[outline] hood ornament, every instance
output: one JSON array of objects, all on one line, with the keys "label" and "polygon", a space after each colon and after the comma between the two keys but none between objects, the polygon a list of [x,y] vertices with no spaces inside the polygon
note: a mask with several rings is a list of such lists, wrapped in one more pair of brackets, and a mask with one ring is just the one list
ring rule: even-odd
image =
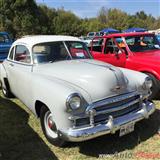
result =
[{"label": "hood ornament", "polygon": [[118,69],[113,66],[109,67],[109,68],[112,72],[113,70],[113,74],[114,73],[117,80],[117,84],[113,89],[112,87],[111,91],[118,93],[117,94],[122,92],[127,88],[127,84],[125,80],[125,77],[123,73],[120,69]]}]

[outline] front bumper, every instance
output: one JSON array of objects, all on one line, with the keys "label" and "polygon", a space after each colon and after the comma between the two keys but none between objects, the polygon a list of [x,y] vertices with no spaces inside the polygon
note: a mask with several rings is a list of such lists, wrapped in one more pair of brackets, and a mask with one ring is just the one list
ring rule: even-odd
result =
[{"label": "front bumper", "polygon": [[146,102],[145,104],[143,103],[142,109],[136,112],[132,112],[123,116],[113,119],[111,116],[106,124],[99,124],[95,126],[93,126],[77,129],[70,129],[66,131],[59,131],[59,136],[63,139],[67,141],[78,142],[87,140],[91,139],[107,134],[113,134],[118,130],[124,125],[131,123],[135,123],[143,119],[147,119],[155,110],[155,107],[153,103],[151,102]]}]

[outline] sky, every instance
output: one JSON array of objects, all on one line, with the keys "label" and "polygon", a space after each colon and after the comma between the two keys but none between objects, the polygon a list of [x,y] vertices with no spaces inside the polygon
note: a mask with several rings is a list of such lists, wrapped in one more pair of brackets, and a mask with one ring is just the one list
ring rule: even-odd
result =
[{"label": "sky", "polygon": [[97,16],[98,12],[99,11],[101,7],[112,8],[116,8],[126,12],[130,14],[133,14],[137,12],[142,10],[149,14],[154,15],[152,16],[156,17],[160,16],[160,0],[36,0],[37,3],[45,4],[50,7],[56,8],[62,8],[62,6],[65,10],[69,10],[76,14],[78,16],[82,18],[88,18]]}]

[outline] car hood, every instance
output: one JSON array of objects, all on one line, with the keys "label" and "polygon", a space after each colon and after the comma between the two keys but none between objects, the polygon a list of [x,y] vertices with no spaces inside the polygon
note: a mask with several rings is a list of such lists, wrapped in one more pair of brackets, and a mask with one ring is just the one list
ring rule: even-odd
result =
[{"label": "car hood", "polygon": [[113,66],[109,64],[98,61],[92,60],[71,60],[67,61],[64,61],[38,65],[34,67],[34,72],[35,72],[44,76],[52,77],[53,81],[55,79],[53,78],[59,79],[64,81],[64,83],[69,83],[84,90],[88,93],[92,100],[92,102],[107,98],[108,97],[113,96],[127,92],[128,92],[127,83],[125,77],[123,73],[120,69]]}]

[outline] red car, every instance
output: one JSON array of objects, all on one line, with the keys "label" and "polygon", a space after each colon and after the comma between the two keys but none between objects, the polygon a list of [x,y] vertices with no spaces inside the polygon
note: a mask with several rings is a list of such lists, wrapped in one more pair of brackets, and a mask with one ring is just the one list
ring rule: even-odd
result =
[{"label": "red car", "polygon": [[90,49],[93,57],[93,58],[98,60],[112,64],[116,66],[117,66],[134,70],[146,73],[150,76],[153,82],[152,93],[151,98],[156,98],[160,89],[160,45],[155,35],[150,33],[146,33],[142,32],[143,33],[125,33],[111,34],[106,36],[100,37],[96,37],[93,39],[98,39],[99,41],[98,45],[94,46],[92,44]]}]

